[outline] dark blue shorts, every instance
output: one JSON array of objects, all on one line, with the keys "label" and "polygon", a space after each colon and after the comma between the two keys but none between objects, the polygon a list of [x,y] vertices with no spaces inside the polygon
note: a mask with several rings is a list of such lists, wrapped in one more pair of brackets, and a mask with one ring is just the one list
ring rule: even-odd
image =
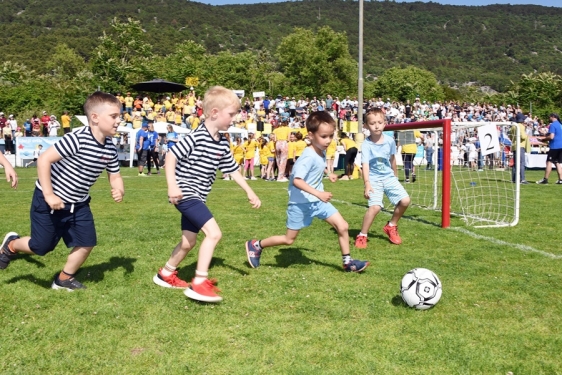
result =
[{"label": "dark blue shorts", "polygon": [[182,214],[181,223],[181,229],[189,231],[197,234],[201,229],[213,216],[206,205],[202,201],[195,199],[188,199],[177,204],[176,207]]},{"label": "dark blue shorts", "polygon": [[43,194],[41,190],[36,188],[33,196],[30,213],[31,227],[31,238],[29,242],[30,249],[37,255],[44,255],[53,250],[62,238],[67,247],[94,247],[97,243],[97,237],[92,213],[89,206],[90,198],[86,201],[72,205],[67,203],[62,210],[52,210],[46,202]]}]

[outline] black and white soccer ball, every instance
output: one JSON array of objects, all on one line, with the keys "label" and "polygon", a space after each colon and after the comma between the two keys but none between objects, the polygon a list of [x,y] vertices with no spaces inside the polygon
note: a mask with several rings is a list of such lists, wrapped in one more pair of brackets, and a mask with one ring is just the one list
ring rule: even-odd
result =
[{"label": "black and white soccer ball", "polygon": [[437,304],[441,297],[442,293],[442,285],[440,280],[436,274],[430,270],[423,268],[415,268],[406,273],[402,279],[401,284],[401,294],[402,298],[407,305],[414,308],[422,310],[428,309]]}]

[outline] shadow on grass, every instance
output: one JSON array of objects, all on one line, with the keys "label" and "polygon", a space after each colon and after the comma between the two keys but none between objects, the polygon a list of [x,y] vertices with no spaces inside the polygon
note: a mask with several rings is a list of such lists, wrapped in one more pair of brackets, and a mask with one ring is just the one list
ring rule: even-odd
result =
[{"label": "shadow on grass", "polygon": [[409,307],[403,300],[401,296],[402,295],[397,295],[393,297],[391,301],[392,305],[398,307],[402,307],[409,308]]},{"label": "shadow on grass", "polygon": [[314,264],[320,265],[326,267],[331,267],[341,272],[342,268],[337,261],[334,263],[326,263],[322,262],[309,258],[303,254],[303,251],[313,252],[314,251],[309,249],[295,248],[281,248],[279,252],[275,257],[277,263],[272,265],[274,267],[283,268],[287,268],[292,265],[297,264],[307,265]]},{"label": "shadow on grass", "polygon": [[[115,270],[119,268],[125,268],[125,274],[131,274],[134,270],[133,263],[136,262],[136,258],[116,257],[112,257],[106,262],[81,268],[78,272],[78,277],[82,281],[99,282],[103,280],[106,272]],[[7,280],[7,284],[16,283],[22,280],[28,281],[47,289],[51,288],[52,278],[45,280],[38,279],[31,274],[26,274]],[[59,272],[61,271],[54,271],[53,276]],[[45,267],[41,262],[37,262],[43,267]]]},{"label": "shadow on grass", "polygon": [[[195,272],[197,267],[197,258],[195,261],[188,265],[181,267],[178,272],[179,277],[184,280],[189,281],[195,276]],[[224,259],[222,258],[213,257],[210,266],[210,271],[214,267],[224,267],[232,270],[243,276],[250,274],[244,270],[230,265],[226,263]]]}]

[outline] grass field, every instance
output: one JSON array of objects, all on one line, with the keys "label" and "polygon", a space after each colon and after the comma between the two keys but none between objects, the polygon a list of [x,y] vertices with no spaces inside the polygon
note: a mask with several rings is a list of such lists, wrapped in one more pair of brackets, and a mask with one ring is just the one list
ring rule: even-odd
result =
[{"label": "grass field", "polygon": [[[342,271],[336,232],[319,220],[302,232],[293,246],[265,249],[259,270],[248,267],[243,241],[285,232],[286,183],[250,181],[263,202],[260,210],[251,209],[242,190],[232,181],[217,181],[208,203],[224,233],[216,252],[209,275],[218,279],[224,301],[217,305],[198,303],[187,299],[180,290],[167,290],[152,284],[152,276],[164,264],[180,236],[178,212],[168,204],[164,175],[138,178],[134,169],[123,168],[126,192],[125,202],[116,205],[110,197],[108,181],[103,177],[90,191],[99,242],[78,277],[89,289],[71,293],[50,290],[53,275],[60,270],[69,252],[61,242],[55,251],[44,257],[21,256],[0,273],[0,374],[431,374],[562,374],[562,323],[560,222],[561,187],[554,184],[522,186],[521,217],[518,227],[501,229],[472,229],[453,219],[454,228],[440,229],[438,213],[411,207],[400,224],[403,245],[391,245],[381,229],[390,215],[382,211],[371,229],[368,249],[351,251],[353,256],[373,263],[363,274],[347,274]],[[36,169],[18,169],[20,187],[13,192],[4,181],[0,186],[0,234],[13,230],[23,235],[29,234],[29,210]],[[416,267],[430,268],[443,282],[443,296],[436,308],[420,312],[406,307],[399,296],[399,283],[405,272]],[[365,208],[361,181],[343,181],[326,186],[334,195],[334,204],[348,221],[352,238],[358,233]],[[193,278],[197,253],[196,248],[182,264],[178,274],[185,279]],[[540,180],[542,172],[527,172],[528,181]]]}]

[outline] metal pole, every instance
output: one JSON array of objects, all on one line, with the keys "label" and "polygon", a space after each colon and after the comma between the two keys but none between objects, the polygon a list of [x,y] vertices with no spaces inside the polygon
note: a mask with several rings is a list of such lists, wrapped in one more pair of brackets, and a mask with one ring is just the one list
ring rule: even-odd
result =
[{"label": "metal pole", "polygon": [[363,20],[364,14],[363,10],[364,0],[359,0],[359,45],[358,68],[358,112],[357,116],[358,122],[358,131],[362,133],[363,121]]}]

